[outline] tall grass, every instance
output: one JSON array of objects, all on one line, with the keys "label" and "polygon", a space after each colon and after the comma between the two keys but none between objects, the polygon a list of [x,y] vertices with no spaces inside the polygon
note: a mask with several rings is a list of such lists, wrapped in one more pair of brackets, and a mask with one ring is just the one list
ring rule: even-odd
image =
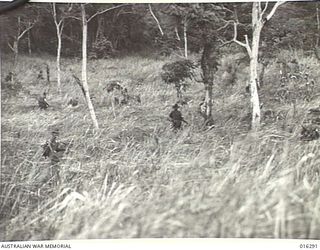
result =
[{"label": "tall grass", "polygon": [[[250,109],[244,87],[245,71],[239,71],[235,85],[225,86],[222,81],[216,84],[214,107],[215,127],[209,130],[203,126],[202,118],[197,112],[197,103],[202,99],[201,85],[195,82],[186,94],[194,101],[181,109],[189,124],[179,133],[172,132],[167,118],[175,99],[174,87],[163,84],[159,75],[161,68],[167,59],[156,60],[138,57],[91,61],[88,68],[89,84],[101,129],[94,132],[81,92],[72,81],[71,73],[80,74],[80,61],[63,60],[63,94],[59,95],[53,81],[50,87],[36,81],[37,72],[44,62],[48,62],[54,74],[54,58],[20,58],[18,78],[23,84],[25,90],[16,95],[2,100],[1,148],[0,240],[78,239],[156,237],[248,237],[271,238],[320,238],[320,213],[319,174],[320,170],[319,141],[303,142],[299,140],[300,125],[306,117],[306,111],[320,99],[310,102],[298,101],[295,115],[279,121],[265,121],[261,130],[254,134],[248,131],[250,122],[245,119]],[[50,179],[50,162],[42,157],[42,144],[48,139],[53,128],[60,128],[60,140],[72,144],[69,152],[60,160],[61,181],[58,186],[53,186]],[[142,103],[116,107],[114,116],[109,100],[103,89],[108,80],[120,79],[132,94],[141,94]],[[263,92],[267,97],[272,88],[276,88],[277,70],[272,64],[267,67],[267,86]],[[49,88],[48,100],[52,107],[46,111],[37,110],[35,96],[40,93]],[[270,103],[266,104],[278,111],[291,112],[291,104]],[[65,105],[69,97],[79,96],[81,102],[78,107],[70,108]],[[318,83],[320,77],[314,73]]]}]

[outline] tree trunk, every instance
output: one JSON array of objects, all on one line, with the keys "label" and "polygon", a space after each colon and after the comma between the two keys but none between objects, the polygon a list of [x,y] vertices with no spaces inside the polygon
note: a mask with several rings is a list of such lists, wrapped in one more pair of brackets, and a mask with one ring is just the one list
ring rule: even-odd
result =
[{"label": "tree trunk", "polygon": [[250,47],[249,39],[246,34],[245,37],[246,42],[244,43],[237,40],[237,25],[238,21],[234,22],[234,36],[233,41],[246,48],[248,54],[250,58],[250,89],[251,99],[250,97],[252,112],[252,130],[256,131],[259,129],[261,116],[259,98],[258,91],[259,83],[258,72],[259,46],[261,31],[265,23],[271,19],[278,7],[285,2],[276,2],[272,9],[268,15],[264,15],[268,7],[266,3],[262,10],[261,2],[252,2],[252,24],[251,22],[252,29],[252,42]]},{"label": "tree trunk", "polygon": [[206,108],[205,113],[205,117],[206,121],[208,121],[212,120],[213,95],[213,87],[214,73],[217,69],[217,54],[213,43],[208,42],[204,47],[202,56],[201,61],[201,66],[203,78],[203,80],[205,87],[205,106]]},{"label": "tree trunk", "polygon": [[61,40],[62,30],[60,30],[60,26],[56,26],[57,34],[58,43],[57,48],[57,56],[56,60],[57,72],[57,82],[58,92],[61,93],[61,70],[60,66],[61,52]]},{"label": "tree trunk", "polygon": [[28,38],[27,36],[28,44],[28,53],[30,57],[32,53],[31,47],[31,43],[30,30],[28,32]]},{"label": "tree trunk", "polygon": [[187,20],[185,20],[183,24],[183,28],[184,40],[184,54],[185,58],[188,58],[188,47],[187,32]]},{"label": "tree trunk", "polygon": [[86,17],[85,5],[81,4],[82,24],[83,37],[82,42],[82,58],[83,56],[82,65],[82,82],[85,94],[85,98],[87,103],[90,115],[93,122],[94,128],[99,129],[98,121],[97,120],[92,102],[90,97],[88,84],[87,81],[87,43],[88,27],[88,23]]},{"label": "tree trunk", "polygon": [[103,28],[104,24],[103,26],[104,21],[103,17],[99,17],[98,15],[97,20],[97,28],[95,38],[95,42],[97,43],[99,39],[99,38],[103,37]]},{"label": "tree trunk", "polygon": [[316,14],[317,24],[317,28],[318,32],[317,33],[316,48],[320,47],[319,46],[320,38],[320,16],[319,11],[320,13],[319,8],[319,4],[317,1],[316,6]]},{"label": "tree trunk", "polygon": [[18,47],[19,41],[18,39],[14,41],[13,46],[14,58],[13,67],[14,71],[15,71],[18,61],[19,48]]},{"label": "tree trunk", "polygon": [[208,82],[205,87],[206,93],[205,97],[206,103],[206,108],[207,106],[206,113],[206,120],[211,120],[212,118],[213,99],[213,82]]},{"label": "tree trunk", "polygon": [[258,73],[258,58],[259,46],[262,24],[259,20],[259,7],[258,3],[253,3],[252,14],[252,23],[253,33],[251,50],[250,61],[250,92],[251,96],[252,116],[252,129],[255,131],[259,129],[260,125],[260,105],[258,91],[259,82]]},{"label": "tree trunk", "polygon": [[49,86],[50,82],[50,68],[48,64],[46,64],[46,69],[47,83]]}]

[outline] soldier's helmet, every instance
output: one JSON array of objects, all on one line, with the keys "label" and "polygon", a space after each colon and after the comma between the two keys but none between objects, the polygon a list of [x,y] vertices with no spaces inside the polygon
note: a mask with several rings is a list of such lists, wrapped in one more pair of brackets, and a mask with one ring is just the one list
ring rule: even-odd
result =
[{"label": "soldier's helmet", "polygon": [[178,109],[180,107],[178,106],[180,105],[176,104],[171,107],[174,109]]}]

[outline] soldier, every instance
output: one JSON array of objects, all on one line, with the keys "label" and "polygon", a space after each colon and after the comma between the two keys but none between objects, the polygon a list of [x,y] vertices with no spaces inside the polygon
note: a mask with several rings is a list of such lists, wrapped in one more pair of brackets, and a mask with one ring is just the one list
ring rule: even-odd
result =
[{"label": "soldier", "polygon": [[74,107],[78,105],[78,98],[76,97],[75,99],[71,98],[67,104],[69,106],[70,106]]},{"label": "soldier", "polygon": [[13,82],[14,74],[14,73],[10,71],[6,77],[5,78],[5,82]]},{"label": "soldier", "polygon": [[38,106],[39,104],[40,109],[44,109],[44,110],[48,108],[50,106],[47,101],[46,98],[46,91],[45,93],[44,91],[43,96],[39,97],[38,102]]},{"label": "soldier", "polygon": [[44,149],[43,155],[45,158],[50,157],[52,157],[53,153],[56,152],[61,152],[65,151],[65,149],[58,141],[57,143],[57,138],[59,134],[59,130],[57,129],[51,132],[52,136],[49,142],[48,140],[43,146],[43,150]]},{"label": "soldier", "polygon": [[176,104],[172,107],[173,109],[173,110],[169,115],[170,120],[172,123],[173,130],[176,131],[182,129],[182,122],[188,124],[184,119],[182,116],[182,113],[178,110],[180,105]]},{"label": "soldier", "polygon": [[67,148],[64,144],[57,141],[57,137],[59,136],[59,131],[60,130],[56,129],[55,130],[51,132],[52,136],[50,140],[48,141],[42,146],[44,151],[43,152],[42,156],[51,160],[51,174],[55,185],[59,184],[60,178],[60,167],[59,165],[60,159]]},{"label": "soldier", "polygon": [[44,71],[40,70],[37,77],[37,80],[44,80],[43,72]]},{"label": "soldier", "polygon": [[306,127],[302,126],[302,129],[300,139],[305,141],[309,141],[316,140],[320,138],[320,133],[317,127],[312,126],[308,127]]},{"label": "soldier", "polygon": [[127,88],[123,88],[125,89],[122,89],[121,94],[122,94],[122,98],[120,103],[123,105],[124,105],[128,104],[130,97],[128,93],[128,92]]}]

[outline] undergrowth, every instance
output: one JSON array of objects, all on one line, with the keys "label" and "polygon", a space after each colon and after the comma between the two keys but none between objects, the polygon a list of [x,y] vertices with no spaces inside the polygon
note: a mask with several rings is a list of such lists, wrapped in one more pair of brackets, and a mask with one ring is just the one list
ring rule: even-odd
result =
[{"label": "undergrowth", "polygon": [[[204,126],[197,108],[203,97],[203,85],[194,82],[185,94],[193,100],[181,108],[184,117],[189,123],[182,132],[175,133],[171,130],[168,115],[176,100],[174,87],[163,83],[160,75],[162,66],[172,59],[155,60],[137,57],[90,61],[88,67],[88,80],[100,128],[99,132],[93,129],[81,91],[72,80],[72,73],[80,77],[81,61],[63,60],[62,95],[58,94],[54,80],[54,58],[20,58],[18,78],[24,88],[15,95],[8,95],[2,90],[1,145],[0,240],[23,240],[164,237],[226,237],[289,238],[320,238],[320,213],[319,174],[320,170],[319,141],[304,142],[298,139],[301,126],[307,118],[307,110],[316,106],[319,101],[317,96],[308,101],[297,99],[294,104],[286,100],[280,102],[272,98],[273,91],[278,88],[279,79],[276,62],[269,64],[266,70],[265,84],[260,91],[264,103],[263,112],[268,109],[283,115],[270,118],[264,117],[261,130],[255,133],[250,132],[250,111],[249,98],[245,90],[246,68],[238,70],[233,84],[224,85],[222,73],[216,77],[214,92],[214,113],[215,127],[210,129]],[[55,187],[50,179],[50,161],[42,157],[42,147],[55,127],[60,131],[59,140],[70,144],[70,149],[59,162],[61,181]],[[111,80],[119,80],[128,90],[130,94],[141,94],[141,104],[117,106],[112,110],[109,96],[103,89]],[[50,65],[53,82],[49,85],[36,79],[39,70],[45,62]],[[319,93],[319,64],[312,58],[303,58],[304,63],[309,64],[317,85],[313,93]],[[50,109],[44,111],[37,108],[37,97],[47,90]],[[79,96],[80,104],[73,108],[67,107],[67,100]],[[4,63],[4,72],[9,72],[9,63]]]}]

